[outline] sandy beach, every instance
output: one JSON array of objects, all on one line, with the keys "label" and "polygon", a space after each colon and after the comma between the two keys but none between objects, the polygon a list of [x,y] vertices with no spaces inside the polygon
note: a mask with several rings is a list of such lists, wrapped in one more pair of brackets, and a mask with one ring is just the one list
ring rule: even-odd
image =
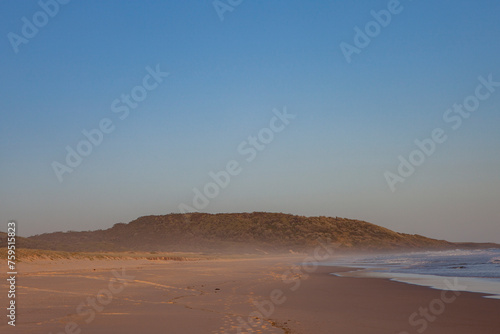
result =
[{"label": "sandy beach", "polygon": [[[483,298],[481,294],[438,290],[375,278],[337,277],[329,273],[353,270],[348,268],[295,265],[303,260],[303,256],[295,255],[276,257],[187,261],[108,260],[81,261],[36,261],[20,264],[16,291],[17,314],[16,327],[8,326],[5,317],[0,326],[1,333],[217,333],[394,333],[398,334],[409,333],[498,333],[500,300]],[[2,279],[0,286],[2,305],[6,305],[7,280]]]}]

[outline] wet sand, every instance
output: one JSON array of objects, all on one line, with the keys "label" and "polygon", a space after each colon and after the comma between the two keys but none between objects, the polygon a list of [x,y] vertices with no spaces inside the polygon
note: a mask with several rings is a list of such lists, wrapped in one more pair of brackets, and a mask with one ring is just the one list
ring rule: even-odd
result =
[{"label": "wet sand", "polygon": [[[133,260],[35,262],[19,264],[16,328],[8,326],[6,316],[0,325],[0,333],[135,333],[302,333],[306,334],[335,333],[397,333],[455,333],[498,333],[500,326],[500,300],[482,298],[480,294],[448,291],[443,297],[443,291],[376,278],[337,277],[329,274],[352,269],[333,267],[310,267],[294,266],[304,258],[296,255],[292,256],[246,259],[187,261],[186,262]],[[0,288],[2,306],[7,304],[7,284],[3,273]]]}]

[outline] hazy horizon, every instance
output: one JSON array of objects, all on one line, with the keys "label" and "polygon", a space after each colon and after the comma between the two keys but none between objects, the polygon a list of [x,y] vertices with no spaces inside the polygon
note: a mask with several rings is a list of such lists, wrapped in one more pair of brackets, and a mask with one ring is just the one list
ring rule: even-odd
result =
[{"label": "hazy horizon", "polygon": [[208,213],[231,212],[278,212],[307,216],[335,216],[367,221],[395,231],[451,241],[500,243],[500,131],[500,88],[499,1],[372,1],[368,2],[234,1],[225,7],[216,7],[214,1],[104,2],[92,0],[44,7],[37,1],[0,2],[1,62],[0,139],[0,231],[5,231],[9,219],[17,220],[20,237],[56,231],[106,229],[119,222],[127,223],[141,216],[180,213],[185,207]]}]

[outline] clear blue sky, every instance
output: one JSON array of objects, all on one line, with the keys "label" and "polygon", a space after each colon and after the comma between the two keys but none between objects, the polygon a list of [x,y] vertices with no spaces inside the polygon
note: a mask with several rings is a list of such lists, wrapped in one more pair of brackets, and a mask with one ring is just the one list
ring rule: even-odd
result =
[{"label": "clear blue sky", "polygon": [[[500,82],[500,1],[400,1],[399,14],[391,14],[391,21],[347,62],[339,45],[344,42],[354,46],[355,26],[363,29],[373,18],[370,12],[387,9],[388,1],[245,1],[219,16],[211,1],[75,1],[65,4],[44,24],[40,5],[35,1],[0,1],[0,172],[0,222],[17,219],[21,236],[61,230],[88,230],[104,228],[145,215],[178,212],[180,203],[192,205],[195,187],[201,190],[211,179],[207,173],[224,169],[228,161],[237,160],[242,170],[201,212],[273,211],[304,215],[339,216],[366,220],[398,231],[457,241],[500,241],[500,133],[500,86],[455,130],[442,118],[447,109],[474,93],[481,75]],[[407,158],[416,147],[413,140],[429,138],[434,128],[442,128],[448,138],[392,193],[384,175],[387,170],[396,174],[400,155]],[[111,120],[114,127],[72,173],[65,173],[60,183],[52,167],[54,161],[65,164],[67,146],[74,148],[85,138],[81,131],[96,128],[104,117]],[[239,144],[269,125],[273,111],[285,108],[296,117],[249,163],[238,150]],[[155,66],[170,74],[124,119],[112,111],[111,103],[133,90]],[[37,34],[13,48],[12,33],[23,38],[24,16],[31,25],[35,18],[41,26]]]}]

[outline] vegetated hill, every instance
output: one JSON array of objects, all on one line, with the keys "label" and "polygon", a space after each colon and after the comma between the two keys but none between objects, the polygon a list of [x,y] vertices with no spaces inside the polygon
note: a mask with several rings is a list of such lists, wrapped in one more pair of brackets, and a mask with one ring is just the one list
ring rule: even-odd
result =
[{"label": "vegetated hill", "polygon": [[[25,248],[35,248],[39,247],[43,249],[43,248],[47,248],[51,245],[42,241],[34,241],[24,237],[16,236],[15,239],[15,243],[16,247]],[[2,248],[7,246],[8,242],[8,234],[4,232],[0,232],[0,247]]]},{"label": "vegetated hill", "polygon": [[58,232],[32,236],[27,239],[31,242],[25,246],[31,248],[72,251],[170,251],[235,252],[239,253],[265,251],[299,251],[309,249],[321,242],[334,244],[341,249],[370,249],[377,250],[414,249],[440,249],[456,247],[455,244],[446,241],[427,238],[422,236],[399,233],[367,222],[336,217],[308,217],[277,213],[255,213],[215,214],[196,213],[141,217],[127,224],[117,223],[110,229],[84,232]]}]

